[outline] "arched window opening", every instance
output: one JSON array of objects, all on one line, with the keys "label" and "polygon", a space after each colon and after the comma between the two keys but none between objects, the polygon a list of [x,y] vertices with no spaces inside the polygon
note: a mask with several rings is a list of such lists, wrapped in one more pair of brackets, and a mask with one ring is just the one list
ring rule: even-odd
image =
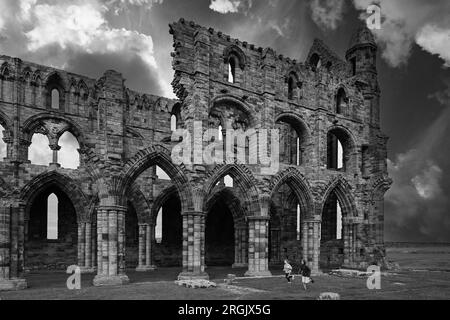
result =
[{"label": "arched window opening", "polygon": [[59,204],[58,197],[53,193],[48,196],[47,203],[47,240],[58,240],[58,202]]},{"label": "arched window opening", "polygon": [[47,80],[45,85],[46,97],[46,107],[53,110],[58,110],[63,109],[64,103],[64,92],[65,94],[64,82],[58,73],[53,73]]},{"label": "arched window opening", "polygon": [[53,160],[53,153],[49,146],[49,142],[48,137],[42,134],[37,133],[33,135],[31,140],[31,144],[29,148],[29,159],[32,164],[39,165],[49,165]]},{"label": "arched window opening", "polygon": [[352,74],[352,76],[355,76],[356,74],[356,57],[355,57],[351,59],[350,59]]},{"label": "arched window opening", "polygon": [[347,102],[348,100],[344,89],[342,88],[341,87],[338,91],[336,98],[336,113],[339,114],[343,114],[345,109],[347,106]]},{"label": "arched window opening", "polygon": [[318,54],[313,54],[311,57],[310,61],[310,65],[311,65],[313,71],[317,71],[321,66],[321,60]]},{"label": "arched window opening", "polygon": [[295,81],[295,80],[291,75],[288,80],[288,99],[291,100],[294,98]]},{"label": "arched window opening", "polygon": [[171,118],[171,131],[173,132],[177,130],[177,119],[176,115],[172,115]]},{"label": "arched window opening", "polygon": [[345,151],[343,145],[341,141],[337,136],[332,133],[329,133],[328,136],[327,151],[327,155],[328,159],[327,168],[333,170],[345,170],[345,165],[346,165],[344,157],[344,153]]},{"label": "arched window opening", "polygon": [[337,240],[341,240],[342,238],[342,210],[339,201],[337,201],[336,204],[337,219],[336,228],[336,238]]},{"label": "arched window opening", "polygon": [[220,197],[211,207],[206,216],[205,229],[205,262],[207,266],[231,266],[235,261],[235,232],[233,215],[229,208],[228,201],[223,198],[225,197]]},{"label": "arched window opening", "polygon": [[158,166],[156,166],[156,173],[157,179],[161,180],[170,181],[171,179],[165,171]]},{"label": "arched window opening", "polygon": [[234,56],[230,56],[229,60],[228,61],[228,82],[231,83],[235,83],[236,77],[236,59]]},{"label": "arched window opening", "polygon": [[[25,221],[26,234],[25,232],[26,249],[24,253],[25,267],[34,270],[48,270],[59,269],[66,270],[67,266],[77,264],[77,248],[79,231],[77,220],[77,212],[68,194],[59,187],[55,179],[50,181],[37,190],[34,191],[25,209],[25,214],[30,218]],[[92,237],[96,238],[95,231]]]},{"label": "arched window opening", "polygon": [[341,206],[335,192],[332,192],[328,198],[324,206],[322,216],[322,235],[321,239],[325,242],[329,241],[342,240],[342,236],[343,216]]},{"label": "arched window opening", "polygon": [[219,139],[219,141],[223,141],[223,128],[220,124],[218,131]]},{"label": "arched window opening", "polygon": [[280,160],[281,162],[289,165],[300,166],[303,164],[304,158],[303,154],[306,148],[307,132],[305,128],[300,124],[296,121],[288,117],[284,117],[277,121],[276,126],[280,133]]},{"label": "arched window opening", "polygon": [[224,183],[226,187],[228,187],[233,188],[234,184],[234,181],[232,177],[228,175],[224,177]]},{"label": "arched window opening", "polygon": [[301,211],[299,203],[297,206],[297,215],[296,226],[297,226],[296,230],[297,234],[296,237],[297,241],[300,241],[301,239]]},{"label": "arched window opening", "polygon": [[334,190],[329,196],[324,205],[322,213],[321,232],[320,263],[322,268],[326,269],[340,267],[344,262],[344,253],[343,230],[343,215],[342,207]]},{"label": "arched window opening", "polygon": [[155,237],[156,243],[161,244],[163,240],[162,228],[163,220],[162,208],[160,208],[160,209],[157,216],[155,228]]},{"label": "arched window opening", "polygon": [[54,109],[59,109],[60,107],[60,94],[58,90],[59,89],[54,88],[51,92],[51,108]]},{"label": "arched window opening", "polygon": [[79,147],[78,140],[71,133],[67,131],[60,137],[58,145],[62,148],[58,152],[58,161],[63,168],[76,169],[80,166],[80,156],[78,151]]},{"label": "arched window opening", "polygon": [[3,134],[4,130],[3,126],[0,125],[0,161],[7,157],[7,146],[5,142],[3,140]]},{"label": "arched window opening", "polygon": [[157,244],[155,248],[155,264],[163,266],[180,266],[182,262],[183,226],[181,211],[181,203],[178,194],[171,194],[166,199],[158,211],[156,219],[155,234],[155,241]]}]

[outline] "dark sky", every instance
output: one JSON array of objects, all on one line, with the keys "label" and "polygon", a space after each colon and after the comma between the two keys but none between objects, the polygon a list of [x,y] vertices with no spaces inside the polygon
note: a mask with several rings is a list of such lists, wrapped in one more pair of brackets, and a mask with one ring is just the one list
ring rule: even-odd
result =
[{"label": "dark sky", "polygon": [[[168,32],[168,24],[183,17],[262,47],[270,46],[278,52],[300,61],[304,60],[314,38],[321,38],[343,58],[352,33],[360,22],[360,16],[373,1],[365,0],[291,0],[81,0],[77,1],[59,0],[1,0],[0,5],[0,53],[14,56],[97,78],[107,69],[114,69],[123,73],[129,87],[141,91],[173,97],[170,84],[172,77],[171,61],[172,39]],[[450,241],[450,150],[449,145],[450,125],[450,0],[378,0],[382,14],[381,30],[374,32],[381,52],[378,62],[379,79],[382,90],[382,128],[389,136],[389,172],[395,183],[386,197],[386,239],[394,241]]]}]

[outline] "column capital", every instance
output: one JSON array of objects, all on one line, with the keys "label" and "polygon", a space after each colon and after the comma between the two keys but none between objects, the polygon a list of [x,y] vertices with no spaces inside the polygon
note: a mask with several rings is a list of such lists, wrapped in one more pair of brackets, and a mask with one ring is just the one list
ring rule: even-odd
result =
[{"label": "column capital", "polygon": [[111,211],[127,211],[127,207],[116,205],[110,205],[102,206],[104,205],[99,205],[97,209],[98,211],[102,210]]},{"label": "column capital", "polygon": [[246,218],[250,221],[269,221],[270,219],[270,217],[268,216],[251,216]]},{"label": "column capital", "polygon": [[182,212],[181,215],[184,216],[206,216],[206,214],[202,211],[185,211],[187,212]]}]

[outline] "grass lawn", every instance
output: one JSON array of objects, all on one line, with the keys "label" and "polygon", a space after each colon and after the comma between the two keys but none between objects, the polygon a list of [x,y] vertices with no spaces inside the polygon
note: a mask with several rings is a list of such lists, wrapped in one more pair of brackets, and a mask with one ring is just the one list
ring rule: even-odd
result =
[{"label": "grass lawn", "polygon": [[[142,300],[241,300],[301,300],[316,299],[321,292],[335,292],[340,294],[343,299],[355,300],[362,299],[422,299],[450,299],[450,247],[412,247],[404,248],[398,247],[388,249],[389,259],[399,263],[402,270],[382,277],[381,282],[381,290],[367,290],[365,278],[348,278],[332,276],[325,274],[315,277],[315,283],[311,285],[308,291],[304,291],[298,278],[294,280],[294,284],[288,284],[283,277],[277,277],[261,279],[237,279],[233,286],[224,286],[223,281],[227,273],[232,272],[239,276],[243,275],[245,269],[232,270],[224,268],[211,268],[207,270],[213,280],[219,284],[218,288],[206,289],[189,289],[175,285],[173,280],[180,270],[176,268],[161,269],[154,272],[144,273],[128,272],[131,284],[117,287],[92,287],[93,275],[82,275],[82,289],[73,291],[66,289],[65,282],[68,276],[64,272],[30,274],[26,277],[30,288],[20,291],[0,292],[0,298],[4,300],[13,299],[76,299],[99,300],[103,299],[112,300],[119,299]],[[282,275],[279,270],[273,270],[274,274]]]}]

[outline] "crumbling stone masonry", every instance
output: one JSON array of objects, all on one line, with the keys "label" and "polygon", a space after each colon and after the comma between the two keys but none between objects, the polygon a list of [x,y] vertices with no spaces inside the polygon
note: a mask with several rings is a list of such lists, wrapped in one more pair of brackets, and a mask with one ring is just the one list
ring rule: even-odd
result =
[{"label": "crumbling stone masonry", "polygon": [[[269,266],[288,258],[294,263],[305,257],[315,273],[336,266],[363,268],[381,259],[384,253],[383,234],[383,198],[391,183],[387,173],[387,138],[380,129],[380,91],[377,81],[376,61],[377,47],[369,30],[361,27],[352,38],[345,59],[341,59],[320,40],[315,40],[306,61],[300,62],[279,55],[270,48],[264,49],[182,19],[169,26],[174,39],[173,66],[175,74],[172,84],[178,101],[136,92],[127,88],[120,73],[109,69],[98,80],[5,56],[0,56],[0,123],[8,153],[0,162],[0,290],[26,288],[24,273],[31,269],[63,269],[75,263],[85,272],[96,272],[95,286],[128,283],[127,268],[149,272],[159,266],[180,265],[183,269],[179,279],[208,278],[206,261],[211,264],[223,262],[246,268],[249,276],[270,275]],[[216,165],[190,164],[174,165],[170,151],[180,142],[172,137],[171,123],[175,120],[177,129],[193,130],[195,120],[202,122],[204,129],[222,130],[225,139],[228,129],[240,129],[244,132],[261,129],[280,129],[280,170],[274,175],[266,175],[261,166],[234,161]],[[77,169],[65,169],[58,164],[59,138],[68,130],[79,142],[80,165]],[[30,164],[28,153],[32,136],[37,133],[47,135],[54,160],[47,166]],[[58,240],[46,239],[47,209],[45,201],[50,193],[56,193],[59,201]],[[157,214],[162,214],[162,238],[156,241]],[[155,173],[158,165],[171,179],[165,181]],[[217,226],[215,214],[227,217],[227,222]],[[262,152],[250,146],[245,152]],[[233,180],[232,186],[224,182],[227,177]]]}]

